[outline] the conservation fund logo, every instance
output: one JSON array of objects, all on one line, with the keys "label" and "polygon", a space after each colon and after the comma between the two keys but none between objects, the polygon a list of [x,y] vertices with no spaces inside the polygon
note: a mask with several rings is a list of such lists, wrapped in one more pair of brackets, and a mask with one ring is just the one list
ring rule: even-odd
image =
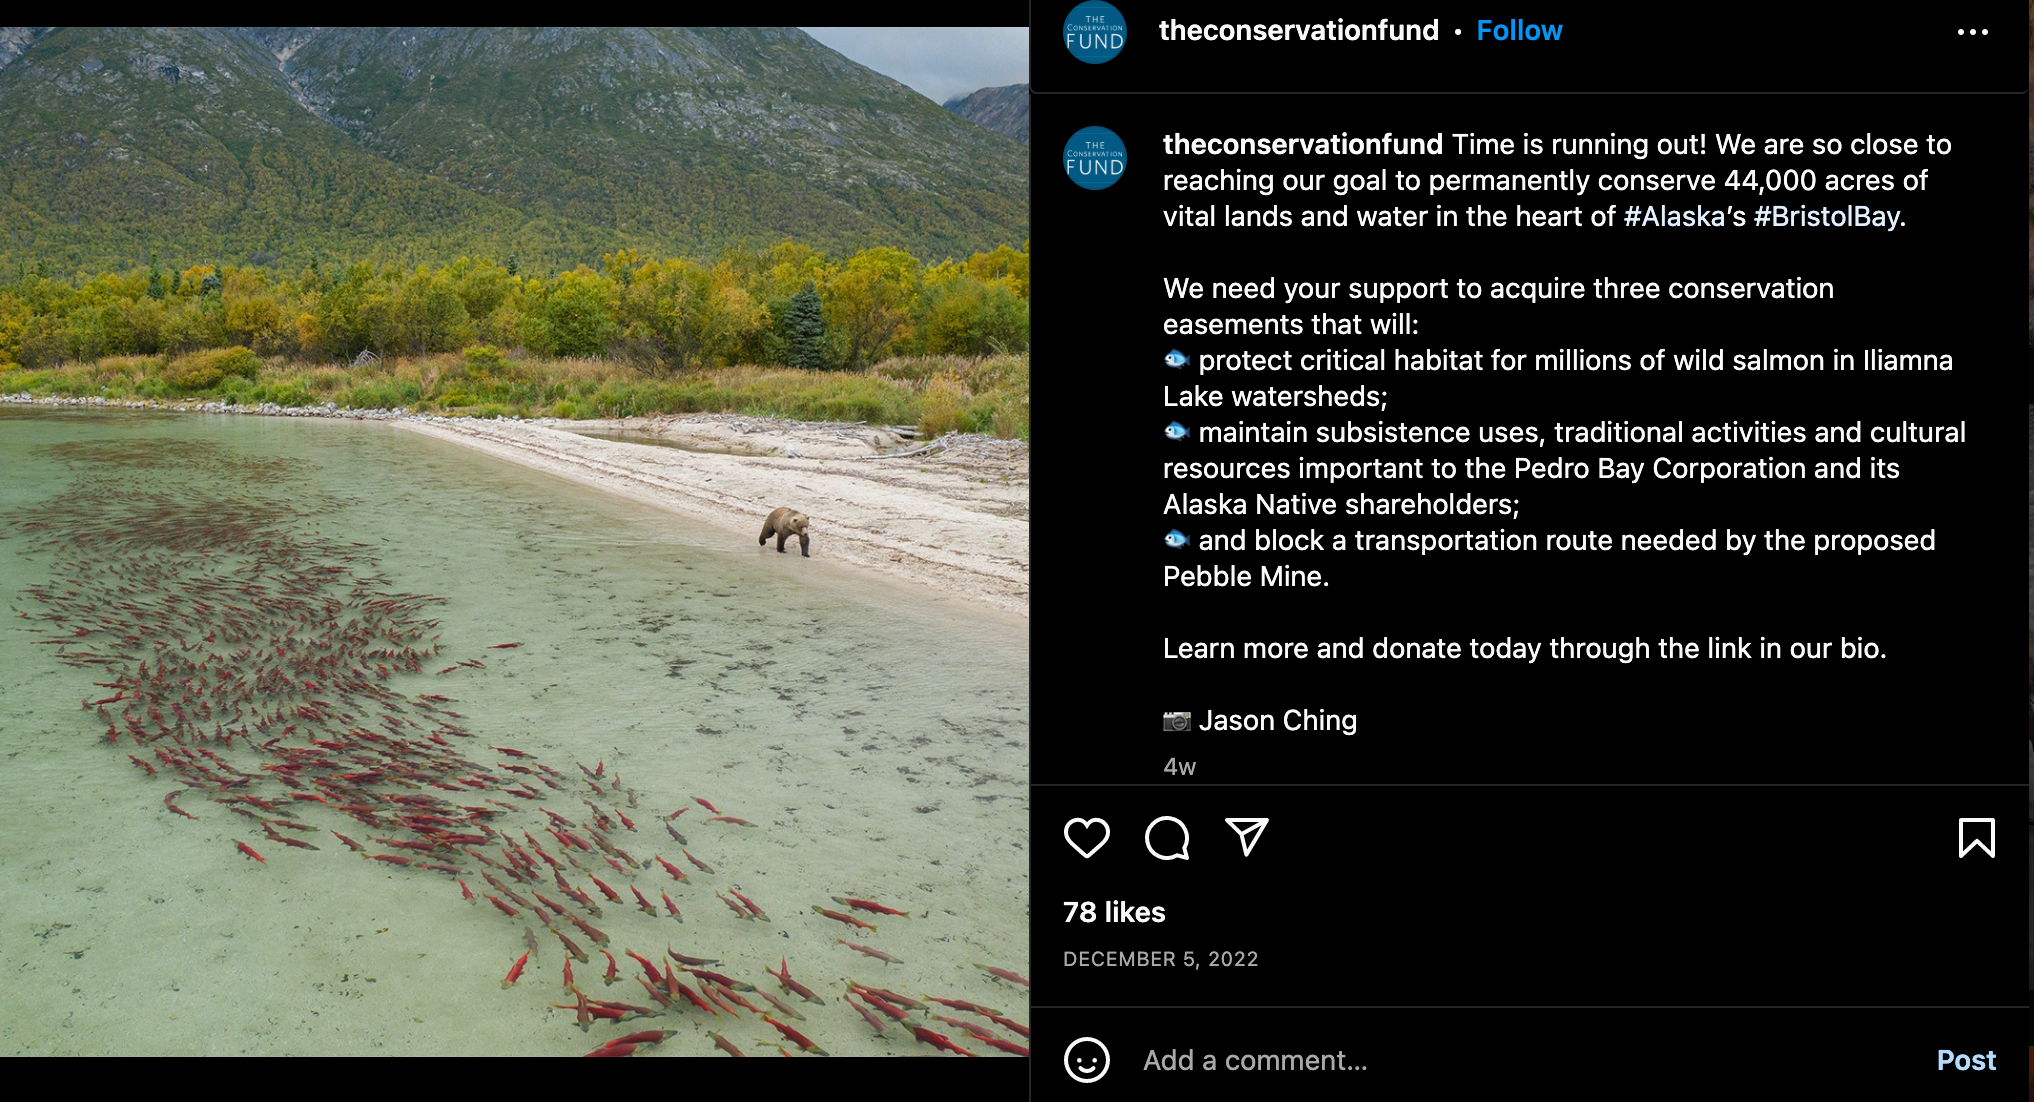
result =
[{"label": "the conservation fund logo", "polygon": [[1063,27],[1064,40],[1071,54],[1084,63],[1099,64],[1112,60],[1124,46],[1127,27],[1126,20],[1114,6],[1101,0],[1086,0],[1073,8],[1066,18]]},{"label": "the conservation fund logo", "polygon": [[1126,160],[1126,145],[1112,130],[1092,125],[1076,132],[1065,146],[1064,163],[1069,178],[1084,189],[1099,190],[1113,185],[1124,171]]}]

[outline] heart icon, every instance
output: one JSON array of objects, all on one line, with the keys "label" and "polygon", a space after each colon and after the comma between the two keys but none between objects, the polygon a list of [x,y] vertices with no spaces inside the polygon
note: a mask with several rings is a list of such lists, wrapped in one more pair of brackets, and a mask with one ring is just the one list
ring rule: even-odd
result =
[{"label": "heart icon", "polygon": [[[1090,858],[1110,839],[1110,828],[1106,820],[1096,817],[1085,819],[1076,818],[1067,820],[1063,829],[1063,836],[1070,846],[1084,858]],[[1102,835],[1092,845],[1084,848],[1081,842],[1076,840],[1075,831],[1076,827],[1083,828],[1083,836],[1092,835],[1092,828],[1098,824]]]}]

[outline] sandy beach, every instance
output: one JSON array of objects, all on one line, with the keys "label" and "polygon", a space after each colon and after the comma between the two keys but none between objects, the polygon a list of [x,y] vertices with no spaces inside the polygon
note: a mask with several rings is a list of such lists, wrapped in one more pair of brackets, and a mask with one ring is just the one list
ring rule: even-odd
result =
[{"label": "sandy beach", "polygon": [[[398,420],[405,427],[550,474],[722,527],[734,538],[754,543],[770,510],[783,505],[810,516],[812,553],[1009,612],[1029,614],[1029,445],[985,436],[952,435],[939,442],[913,441],[872,426],[712,414],[692,414],[602,421]],[[632,442],[599,438],[586,433],[627,437]]]}]

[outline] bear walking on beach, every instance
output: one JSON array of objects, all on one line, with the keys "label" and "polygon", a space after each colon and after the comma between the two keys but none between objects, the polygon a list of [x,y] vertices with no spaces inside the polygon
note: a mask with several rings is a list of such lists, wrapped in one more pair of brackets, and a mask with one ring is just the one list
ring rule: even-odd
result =
[{"label": "bear walking on beach", "polygon": [[786,507],[780,507],[771,512],[766,520],[758,545],[766,545],[773,534],[777,537],[777,552],[784,553],[787,539],[795,534],[801,547],[801,555],[809,558],[809,537],[808,533],[809,519],[806,515]]}]

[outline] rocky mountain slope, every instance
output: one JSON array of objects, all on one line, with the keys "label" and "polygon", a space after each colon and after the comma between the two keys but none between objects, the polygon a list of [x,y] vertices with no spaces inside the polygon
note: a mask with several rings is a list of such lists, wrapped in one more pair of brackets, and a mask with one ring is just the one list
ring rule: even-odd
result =
[{"label": "rocky mountain slope", "polygon": [[1029,144],[1029,126],[1030,84],[1023,84],[981,89],[968,95],[954,98],[943,104],[944,108],[983,127],[1009,136]]},{"label": "rocky mountain slope", "polygon": [[791,28],[268,28],[0,28],[0,153],[8,185],[0,195],[0,271],[41,261],[59,270],[139,264],[155,248],[184,261],[301,264],[313,258],[423,261],[463,254],[520,255],[523,263],[565,268],[621,247],[708,259],[730,244],[766,246],[788,238],[836,252],[887,243],[927,257],[959,256],[1028,238],[1028,165],[1024,149],[967,123]]}]

